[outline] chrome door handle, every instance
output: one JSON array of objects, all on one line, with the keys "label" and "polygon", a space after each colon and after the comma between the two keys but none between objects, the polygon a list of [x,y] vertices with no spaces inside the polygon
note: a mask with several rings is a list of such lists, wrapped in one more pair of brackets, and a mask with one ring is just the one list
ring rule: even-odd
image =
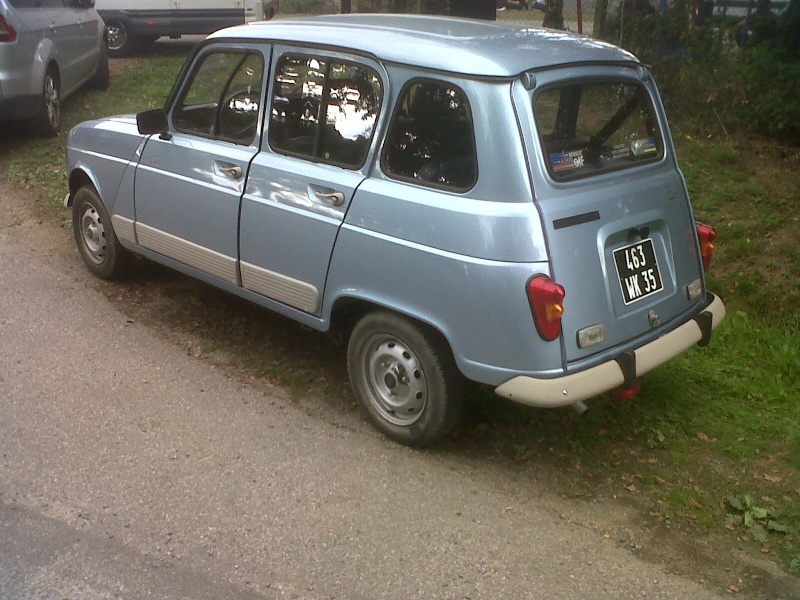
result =
[{"label": "chrome door handle", "polygon": [[327,193],[319,190],[314,193],[319,200],[327,202],[335,206],[340,206],[344,204],[345,198],[344,194],[341,192],[335,192]]},{"label": "chrome door handle", "polygon": [[226,176],[235,179],[240,179],[243,175],[243,170],[241,166],[235,165],[225,165],[219,164],[218,167],[221,173]]}]

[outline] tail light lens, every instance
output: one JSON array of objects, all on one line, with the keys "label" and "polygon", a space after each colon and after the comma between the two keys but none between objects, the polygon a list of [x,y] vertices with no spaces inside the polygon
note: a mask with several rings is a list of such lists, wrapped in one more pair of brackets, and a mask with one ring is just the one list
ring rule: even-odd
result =
[{"label": "tail light lens", "polygon": [[3,16],[0,16],[0,43],[5,42],[15,42],[17,38],[16,32],[12,26],[7,22]]},{"label": "tail light lens", "polygon": [[716,230],[712,227],[703,223],[697,222],[697,229],[704,271],[708,272],[710,268],[715,248],[715,241],[717,234]]},{"label": "tail light lens", "polygon": [[564,312],[563,303],[565,296],[564,288],[547,277],[541,275],[532,278],[527,285],[527,292],[536,327],[539,334],[544,340],[549,341],[557,339],[561,333],[562,317]]}]

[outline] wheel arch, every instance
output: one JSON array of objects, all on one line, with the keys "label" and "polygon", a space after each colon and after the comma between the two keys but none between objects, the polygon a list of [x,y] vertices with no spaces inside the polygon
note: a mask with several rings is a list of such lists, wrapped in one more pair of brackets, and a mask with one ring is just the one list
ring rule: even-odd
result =
[{"label": "wheel arch", "polygon": [[362,317],[371,312],[382,311],[397,314],[407,319],[437,338],[449,352],[459,370],[463,374],[458,358],[454,350],[453,345],[445,332],[445,328],[433,319],[423,317],[399,306],[394,306],[390,303],[380,302],[375,299],[356,295],[348,295],[342,294],[333,301],[330,312],[330,330],[333,335],[346,341],[355,325]]},{"label": "wheel arch", "polygon": [[68,184],[69,194],[65,202],[65,207],[70,208],[72,205],[75,193],[80,189],[86,185],[91,185],[95,190],[102,201],[103,196],[99,185],[95,177],[88,171],[82,168],[78,167],[69,172]]},{"label": "wheel arch", "polygon": [[29,93],[33,95],[38,95],[41,93],[45,75],[52,67],[60,83],[60,68],[58,62],[58,53],[57,48],[52,40],[44,38],[39,44],[36,51],[36,59],[34,60],[33,75],[30,82],[31,86]]}]

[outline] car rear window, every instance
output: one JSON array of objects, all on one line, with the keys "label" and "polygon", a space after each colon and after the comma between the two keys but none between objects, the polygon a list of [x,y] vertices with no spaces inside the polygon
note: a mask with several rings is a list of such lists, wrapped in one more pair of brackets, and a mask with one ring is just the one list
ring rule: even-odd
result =
[{"label": "car rear window", "polygon": [[557,181],[568,181],[659,160],[664,154],[663,139],[659,130],[652,101],[643,85],[635,82],[610,82],[568,83],[544,89],[534,96],[534,113],[549,174]]}]

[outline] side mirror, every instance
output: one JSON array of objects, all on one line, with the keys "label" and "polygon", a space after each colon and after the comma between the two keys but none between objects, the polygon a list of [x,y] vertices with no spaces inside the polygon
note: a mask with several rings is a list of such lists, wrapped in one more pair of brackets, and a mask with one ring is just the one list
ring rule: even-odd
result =
[{"label": "side mirror", "polygon": [[163,109],[154,109],[138,113],[136,117],[138,132],[143,135],[149,135],[166,132],[168,128],[168,123],[166,115]]}]

